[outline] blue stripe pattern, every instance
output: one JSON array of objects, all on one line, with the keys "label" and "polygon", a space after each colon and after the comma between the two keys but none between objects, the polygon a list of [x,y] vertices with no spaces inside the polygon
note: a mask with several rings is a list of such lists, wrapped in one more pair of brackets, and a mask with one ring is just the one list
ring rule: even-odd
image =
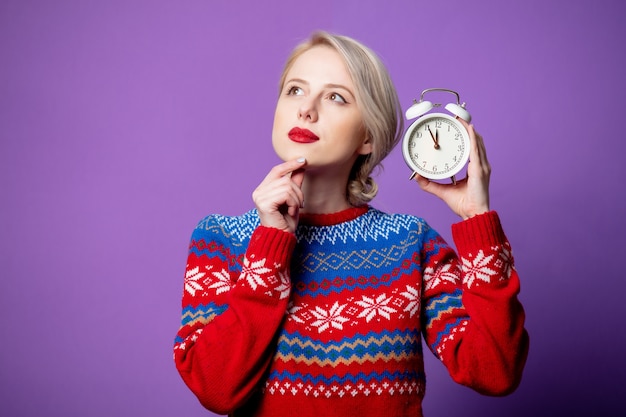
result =
[{"label": "blue stripe pattern", "polygon": [[320,361],[335,361],[340,358],[349,359],[355,356],[361,358],[368,354],[373,355],[380,353],[402,355],[400,354],[421,355],[421,340],[419,332],[410,330],[406,331],[391,331],[385,330],[379,333],[371,332],[365,335],[360,335],[335,342],[331,341],[322,344],[317,340],[304,336],[298,333],[281,335],[277,348],[278,353],[284,355],[304,356],[308,359],[316,359]]},{"label": "blue stripe pattern", "polygon": [[431,349],[436,355],[437,347],[441,342],[442,338],[448,336],[452,333],[452,329],[460,325],[464,321],[468,319],[468,317],[461,317],[453,322],[447,324],[444,329],[440,332],[438,332],[436,340],[431,344]]},{"label": "blue stripe pattern", "polygon": [[227,303],[223,305],[218,305],[212,302],[205,304],[200,304],[195,308],[191,306],[186,306],[182,311],[182,324],[183,326],[190,322],[190,321],[195,320],[200,316],[206,318],[222,314],[228,307]]},{"label": "blue stripe pattern", "polygon": [[425,380],[425,376],[424,371],[410,370],[398,371],[391,372],[387,371],[381,372],[372,372],[368,374],[361,372],[354,374],[346,374],[341,376],[335,375],[328,377],[321,375],[314,375],[297,372],[281,371],[274,371],[269,374],[269,379],[274,380],[296,382],[301,382],[315,384],[323,383],[327,385],[334,383],[338,384],[351,383],[355,384],[360,383],[368,383],[372,381],[381,382],[388,380],[405,381]]},{"label": "blue stripe pattern", "polygon": [[462,299],[462,289],[457,289],[450,293],[444,293],[436,297],[430,298],[424,312],[424,317],[428,327],[430,326],[432,321],[438,319],[442,313],[450,311],[457,308],[463,308]]}]

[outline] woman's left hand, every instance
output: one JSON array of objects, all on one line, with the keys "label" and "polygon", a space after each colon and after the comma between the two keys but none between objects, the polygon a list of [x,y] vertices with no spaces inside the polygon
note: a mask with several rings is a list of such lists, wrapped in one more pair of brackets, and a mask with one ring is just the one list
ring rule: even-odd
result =
[{"label": "woman's left hand", "polygon": [[466,178],[453,184],[443,184],[431,181],[417,174],[416,179],[422,189],[440,198],[458,215],[465,220],[476,215],[489,211],[489,183],[491,168],[487,159],[485,147],[482,136],[477,133],[472,125],[459,118],[458,120],[466,126],[470,136],[470,155]]}]

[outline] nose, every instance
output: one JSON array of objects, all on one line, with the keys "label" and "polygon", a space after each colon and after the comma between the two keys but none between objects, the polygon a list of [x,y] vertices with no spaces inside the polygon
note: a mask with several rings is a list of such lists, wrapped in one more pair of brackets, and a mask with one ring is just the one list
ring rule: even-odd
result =
[{"label": "nose", "polygon": [[303,100],[300,105],[298,109],[298,118],[308,121],[313,122],[317,121],[318,115],[317,106],[314,99],[310,99],[308,100]]}]

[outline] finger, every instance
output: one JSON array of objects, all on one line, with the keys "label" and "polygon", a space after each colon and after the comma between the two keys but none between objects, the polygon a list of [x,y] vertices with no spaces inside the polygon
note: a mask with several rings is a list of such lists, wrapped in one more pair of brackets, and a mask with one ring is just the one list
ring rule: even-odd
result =
[{"label": "finger", "polygon": [[478,160],[480,157],[479,147],[479,143],[476,132],[473,125],[471,124],[467,124],[467,129],[470,139],[470,160]]},{"label": "finger", "polygon": [[300,208],[304,207],[304,194],[301,187],[304,179],[304,170],[297,170],[292,173],[291,178],[291,194],[293,197],[293,206]]},{"label": "finger", "polygon": [[306,164],[306,158],[298,158],[298,159],[287,161],[273,167],[268,174],[265,179],[270,181],[279,178],[283,177],[287,175],[300,168]]},{"label": "finger", "polygon": [[283,177],[258,188],[253,194],[253,197],[259,206],[266,209],[277,209],[281,206],[286,205],[290,207],[293,206],[300,206],[303,199],[303,193],[299,186],[294,183],[289,177]]},{"label": "finger", "polygon": [[288,186],[280,190],[279,194],[274,197],[274,201],[278,203],[279,210],[282,206],[286,210],[287,214],[292,217],[296,217],[299,213],[299,209],[303,206],[303,192],[295,183],[291,182]]},{"label": "finger", "polygon": [[478,167],[484,174],[489,175],[491,171],[491,168],[487,156],[486,146],[485,146],[483,137],[479,133],[475,131],[473,125],[470,125],[472,137],[474,142],[473,149],[474,155],[470,159],[478,162]]},{"label": "finger", "polygon": [[487,159],[486,148],[484,142],[483,136],[478,133],[475,129],[473,125],[469,125],[478,151],[479,157],[484,161],[488,160]]},{"label": "finger", "polygon": [[291,174],[291,179],[294,184],[299,188],[301,187],[304,180],[304,174],[305,170],[301,168],[294,170]]},{"label": "finger", "polygon": [[476,145],[477,146],[481,146],[482,144],[482,136],[479,135],[476,131],[474,125],[468,122],[461,118],[457,117],[456,119],[465,127],[470,137],[470,142],[472,146]]},{"label": "finger", "polygon": [[304,169],[300,168],[292,172],[291,176],[291,180],[295,188],[299,201],[299,207],[302,208],[304,207],[304,195],[302,190],[302,186],[304,179]]},{"label": "finger", "polygon": [[483,139],[481,135],[477,133],[473,125],[466,122],[461,119],[461,120],[467,128],[470,139],[470,152],[468,170],[468,176],[479,178],[477,176],[488,175],[490,171],[490,167],[487,160],[487,157]]},{"label": "finger", "polygon": [[421,189],[425,191],[441,198],[446,189],[444,185],[430,180],[426,178],[421,176],[418,174],[415,178],[417,182]]}]

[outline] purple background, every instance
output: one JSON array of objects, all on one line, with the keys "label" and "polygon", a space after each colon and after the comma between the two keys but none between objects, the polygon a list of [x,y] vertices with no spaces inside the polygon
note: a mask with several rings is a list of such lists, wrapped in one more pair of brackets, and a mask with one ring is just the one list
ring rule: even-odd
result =
[{"label": "purple background", "polygon": [[[289,50],[316,28],[350,35],[373,47],[387,63],[405,109],[422,89],[437,86],[458,89],[487,145],[492,166],[492,206],[499,211],[516,256],[532,346],[522,384],[512,396],[488,399],[452,382],[441,365],[427,353],[428,391],[424,405],[427,415],[510,416],[610,416],[623,409],[626,340],[623,266],[626,230],[624,191],[626,141],[624,130],[626,7],[620,0],[530,1],[356,1],[277,2],[208,0],[176,1],[43,1],[3,0],[0,5],[0,414],[4,416],[209,416],[179,379],[172,360],[173,339],[179,324],[180,300],[188,240],[197,220],[209,213],[239,214],[252,206],[250,194],[276,160],[271,148],[270,135],[279,74]],[[398,147],[386,162],[375,206],[383,210],[421,215],[450,240],[450,223],[456,220],[446,206],[407,180],[409,174]]]}]

